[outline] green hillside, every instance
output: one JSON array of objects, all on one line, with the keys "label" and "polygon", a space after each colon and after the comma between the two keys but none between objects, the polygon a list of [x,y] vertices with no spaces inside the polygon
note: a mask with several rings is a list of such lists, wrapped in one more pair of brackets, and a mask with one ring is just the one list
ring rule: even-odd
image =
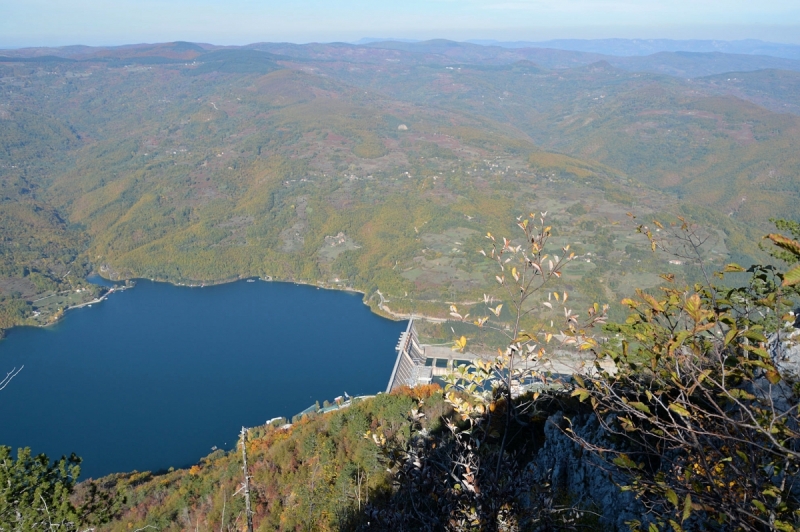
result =
[{"label": "green hillside", "polygon": [[[780,114],[727,94],[723,95],[706,80],[701,83],[652,74],[625,72],[603,62],[568,70],[548,70],[523,62],[504,66],[455,65],[448,67],[423,66],[388,68],[381,66],[348,74],[348,81],[398,96],[403,94],[427,104],[467,111],[510,124],[530,137],[537,145],[607,165],[635,181],[675,194],[682,201],[711,207],[730,217],[766,228],[769,217],[796,217],[800,163],[797,146],[800,117],[790,114]],[[782,73],[778,82],[774,72],[747,73],[747,79],[762,79],[762,91],[776,94],[773,98],[791,105],[793,95],[798,95],[793,72]]]},{"label": "green hillside", "polygon": [[[183,283],[216,282],[252,275],[361,290],[375,308],[384,296],[384,312],[447,317],[449,304],[478,302],[492,281],[478,255],[484,232],[507,233],[513,216],[534,210],[549,211],[559,239],[579,242],[576,252],[585,255],[563,279],[582,304],[597,300],[614,303],[630,292],[632,275],[640,286],[652,286],[663,268],[691,279],[697,272],[689,265],[668,265],[667,257],[644,254],[626,211],[642,216],[678,214],[702,221],[717,238],[713,261],[734,255],[744,263],[760,255],[753,237],[771,216],[795,217],[798,167],[794,116],[776,114],[736,98],[689,90],[688,82],[664,76],[625,72],[603,63],[552,71],[528,62],[509,62],[508,51],[442,42],[431,48],[330,45],[254,45],[246,49],[210,49],[184,43],[125,48],[68,50],[69,61],[40,58],[0,63],[0,85],[9,96],[0,109],[3,124],[0,175],[5,196],[0,214],[7,243],[1,282],[5,324],[47,322],[64,307],[97,296],[81,285],[82,276],[92,268],[111,278],[145,277]],[[447,65],[450,56],[476,62]],[[48,280],[31,284],[30,272]]]},{"label": "green hillside", "polygon": [[[379,426],[387,428],[386,436],[403,443],[410,437],[407,415],[414,404],[410,394],[381,395],[334,413],[304,418],[287,429],[280,429],[279,424],[257,427],[249,430],[248,455],[249,470],[255,490],[254,519],[261,530],[338,530],[359,519],[359,507],[388,497],[392,489],[392,478],[381,461],[379,449],[372,440],[364,437],[366,432]],[[128,499],[120,516],[101,530],[124,531],[149,525],[164,530],[180,530],[196,523],[204,529],[234,529],[242,520],[244,501],[239,491],[241,482],[241,453],[236,449],[229,452],[217,450],[192,468],[156,475],[149,472],[113,475],[100,480],[103,486],[114,489]],[[425,408],[432,421],[427,427],[434,430],[441,429],[440,416],[448,411],[440,392],[432,396]],[[417,390],[414,397],[427,395],[424,390]]]},{"label": "green hillside", "polygon": [[770,69],[753,72],[729,72],[695,80],[711,90],[745,99],[778,113],[791,113],[796,115],[800,114],[800,73],[791,71]]},{"label": "green hillside", "polygon": [[[425,340],[459,337],[477,354],[515,343],[507,354],[464,371],[447,400],[432,387],[382,394],[339,411],[251,429],[249,446],[255,516],[262,530],[368,530],[372,523],[435,523],[429,529],[480,529],[483,523],[534,523],[541,529],[597,529],[602,509],[581,494],[604,482],[627,512],[637,494],[664,529],[681,530],[737,519],[751,530],[792,530],[798,522],[797,475],[796,378],[770,358],[766,336],[792,320],[800,275],[798,241],[772,234],[791,270],[756,269],[752,286],[707,286],[710,271],[771,260],[759,245],[772,217],[787,218],[777,228],[799,236],[800,116],[777,108],[798,101],[794,74],[769,70],[737,75],[734,89],[715,76],[692,80],[636,70],[715,72],[746,60],[721,54],[671,55],[632,60],[625,69],[590,54],[554,50],[522,51],[438,41],[419,44],[206,46],[189,43],[18,51],[0,67],[0,327],[49,324],[70,307],[103,295],[84,280],[92,270],[114,280],[144,277],[178,283],[213,283],[254,276],[362,291],[367,304],[384,315],[438,318],[418,325]],[[242,530],[239,453],[219,449],[186,471],[120,473],[100,480],[101,491],[119,494],[119,516],[102,530]],[[549,257],[510,263],[500,283],[509,290],[494,333],[449,318],[452,304],[463,314],[488,317],[488,294],[497,294],[497,265],[479,253],[493,251],[486,234],[513,235],[519,215],[543,224],[526,245],[547,240],[556,253],[577,255],[546,288],[558,303],[571,299],[562,324],[532,300],[516,268],[543,273]],[[39,501],[60,500],[59,514],[73,514],[97,493],[86,483],[68,500],[76,474],[41,458],[12,465],[9,448],[1,447],[4,486],[0,519],[19,520],[14,504],[40,520]],[[563,383],[528,366],[555,336],[597,352],[597,373]],[[684,242],[700,254],[675,258],[654,245],[685,218]],[[565,453],[573,452],[581,487],[552,484]],[[575,426],[598,453],[564,439]],[[549,456],[555,465],[536,478],[534,459]],[[29,484],[57,485],[31,498]],[[636,227],[652,221],[653,244]],[[584,311],[592,303],[610,303],[608,326],[600,306]],[[623,477],[634,483],[623,496],[617,489]],[[110,505],[90,505],[88,517]],[[520,322],[509,312],[518,301]]]}]

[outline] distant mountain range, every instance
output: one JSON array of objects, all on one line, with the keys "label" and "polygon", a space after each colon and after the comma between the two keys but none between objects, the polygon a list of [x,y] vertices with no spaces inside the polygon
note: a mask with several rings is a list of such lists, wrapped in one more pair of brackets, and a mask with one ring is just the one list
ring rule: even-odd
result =
[{"label": "distant mountain range", "polygon": [[743,72],[767,69],[776,69],[800,71],[800,60],[773,56],[723,52],[661,51],[648,55],[608,55],[594,52],[565,50],[552,47],[507,47],[440,40],[432,40],[420,42],[406,42],[396,41],[374,42],[362,46],[376,48],[398,50],[415,54],[424,53],[448,58],[452,61],[468,63],[483,62],[495,64],[513,62],[522,60],[531,61],[543,67],[556,69],[577,67],[603,61],[611,65],[628,71],[660,73],[682,78],[691,78],[731,72]]},{"label": "distant mountain range", "polygon": [[691,41],[611,39],[603,40],[570,40],[535,42],[504,42],[490,41],[458,42],[442,39],[423,41],[364,38],[358,44],[340,43],[315,43],[303,45],[288,43],[256,43],[244,46],[221,46],[183,42],[105,47],[71,46],[56,48],[49,47],[0,50],[4,62],[102,61],[109,63],[165,64],[193,60],[208,52],[241,49],[263,51],[293,59],[317,60],[325,57],[329,59],[368,60],[369,50],[389,50],[405,53],[401,60],[416,64],[420,61],[431,64],[453,63],[474,64],[509,64],[519,61],[530,61],[548,69],[573,68],[603,61],[614,67],[631,72],[659,73],[681,78],[694,78],[732,72],[749,72],[767,69],[800,71],[800,46],[753,41]]},{"label": "distant mountain range", "polygon": [[[93,267],[115,278],[143,277],[191,283],[260,276],[352,287],[373,295],[379,288],[393,312],[448,316],[446,301],[479,301],[492,279],[478,254],[486,230],[501,234],[518,213],[548,210],[563,242],[582,242],[576,253],[592,253],[566,280],[578,306],[594,301],[617,301],[635,287],[654,286],[667,263],[663,257],[642,252],[628,226],[627,210],[645,217],[680,214],[711,228],[720,241],[709,250],[709,260],[753,263],[770,217],[796,218],[800,194],[800,61],[775,56],[708,52],[662,51],[647,56],[619,56],[551,48],[516,48],[436,40],[422,42],[320,43],[257,43],[239,48],[182,42],[105,47],[32,48],[0,52],[0,267],[0,326],[42,323],[59,314],[59,300],[47,294],[67,292]],[[692,269],[676,266],[671,272],[692,278]]]},{"label": "distant mountain range", "polygon": [[618,39],[563,39],[543,41],[518,41],[470,40],[466,42],[488,46],[498,46],[508,48],[545,48],[619,56],[643,56],[663,52],[687,52],[706,53],[717,52],[731,54],[762,55],[789,59],[800,60],[800,45],[768,42],[753,39],[729,41],[715,40],[632,39]]},{"label": "distant mountain range", "polygon": [[[673,52],[718,53],[768,56],[796,60],[800,60],[800,45],[770,42],[754,39],[735,40],[731,41],[715,40],[633,39],[612,38],[608,39],[560,39],[541,41],[505,41],[486,39],[470,39],[463,42],[485,46],[495,46],[505,48],[544,48],[624,57],[652,55],[661,52]],[[358,45],[365,45],[383,42],[419,43],[424,41],[412,39],[367,37],[351,43]]]}]

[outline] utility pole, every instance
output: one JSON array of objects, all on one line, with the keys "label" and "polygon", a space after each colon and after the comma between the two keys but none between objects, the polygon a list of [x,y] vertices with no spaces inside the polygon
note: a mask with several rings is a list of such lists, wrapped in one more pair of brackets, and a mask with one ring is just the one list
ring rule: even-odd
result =
[{"label": "utility pole", "polygon": [[247,465],[246,442],[247,430],[242,426],[241,435],[241,440],[243,463],[244,485],[243,484],[246,509],[246,519],[248,532],[253,532],[253,524],[250,498],[249,477]]}]

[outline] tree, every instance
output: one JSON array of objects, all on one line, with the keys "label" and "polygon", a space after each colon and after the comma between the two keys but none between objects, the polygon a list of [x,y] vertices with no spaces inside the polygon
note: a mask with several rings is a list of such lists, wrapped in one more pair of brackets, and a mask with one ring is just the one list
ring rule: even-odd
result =
[{"label": "tree", "polygon": [[38,530],[76,530],[78,526],[101,524],[110,520],[123,501],[119,498],[100,491],[93,482],[84,487],[81,503],[76,507],[72,501],[80,471],[80,458],[74,454],[51,463],[44,453],[33,457],[29,448],[19,449],[15,460],[11,454],[11,448],[0,445],[0,530],[24,532]]},{"label": "tree", "polygon": [[[490,310],[494,316],[479,317],[472,322],[477,326],[491,328],[501,332],[508,340],[508,346],[492,361],[476,361],[472,367],[462,365],[449,379],[446,398],[467,423],[471,434],[481,433],[484,440],[489,434],[481,427],[486,411],[485,404],[496,398],[501,398],[508,407],[504,409],[507,423],[530,410],[532,402],[515,403],[514,397],[523,395],[527,390],[549,381],[551,385],[564,384],[541,369],[541,364],[556,347],[570,347],[583,350],[592,349],[598,343],[586,332],[594,326],[605,322],[608,307],[595,304],[587,310],[587,317],[583,320],[566,305],[569,296],[568,292],[550,291],[549,287],[560,277],[565,266],[575,258],[568,244],[559,251],[564,255],[552,254],[548,247],[552,228],[546,224],[546,212],[516,220],[523,234],[522,243],[503,237],[502,244],[490,233],[485,237],[492,242],[490,252],[479,252],[495,262],[498,269],[496,279],[501,288],[503,299],[485,296],[485,302],[498,305]],[[504,305],[511,308],[511,322],[507,323],[499,319]],[[468,341],[462,336],[454,343],[454,349],[463,351]],[[527,331],[524,326],[526,318],[534,314],[539,314]],[[453,305],[451,315],[465,322],[469,315],[462,317]],[[503,434],[500,444],[500,455],[505,449],[507,434]],[[542,312],[547,313],[554,319],[548,328]],[[532,396],[534,402],[541,395],[535,391]],[[555,313],[554,304],[562,307]],[[561,328],[553,328],[557,321]],[[469,399],[461,397],[465,392]],[[491,421],[491,414],[485,420]]]},{"label": "tree", "polygon": [[[768,352],[768,336],[792,327],[796,317],[789,313],[785,290],[800,283],[797,265],[784,274],[771,266],[749,267],[750,281],[737,289],[710,283],[679,287],[671,277],[659,296],[637,291],[637,297],[623,300],[631,312],[626,322],[613,328],[623,340],[605,344],[596,350],[598,358],[610,357],[615,363],[612,371],[596,365],[596,374],[575,378],[578,384],[572,395],[589,402],[606,432],[616,437],[621,444],[606,449],[575,437],[586,448],[603,457],[609,466],[625,473],[630,481],[622,489],[631,490],[648,508],[653,519],[650,530],[668,527],[678,532],[686,526],[725,530],[797,530],[800,526],[800,441],[797,384],[786,380]],[[682,248],[697,251],[703,242],[697,229],[682,219],[673,232]],[[800,242],[773,233],[767,237],[779,247],[782,257],[793,263],[800,261]],[[716,276],[746,273],[743,268],[732,263]],[[653,248],[667,249],[645,226],[639,228],[651,237]],[[634,521],[633,530],[643,525]]]},{"label": "tree", "polygon": [[[371,436],[386,449],[387,461],[396,468],[396,488],[406,491],[411,502],[399,510],[429,529],[480,530],[513,530],[525,527],[576,527],[577,509],[556,505],[551,487],[526,476],[524,444],[508,445],[515,435],[530,435],[526,428],[537,415],[545,418],[573,398],[586,405],[605,433],[600,440],[585,439],[567,427],[564,433],[589,452],[614,478],[623,479],[622,490],[632,492],[647,510],[647,518],[629,523],[633,530],[800,530],[800,425],[798,402],[799,383],[782,374],[769,352],[769,343],[784,345],[796,317],[787,311],[800,280],[800,242],[774,233],[766,237],[777,246],[777,256],[793,265],[785,273],[771,265],[756,265],[746,270],[732,263],[713,275],[705,265],[702,248],[707,236],[683,219],[668,227],[655,222],[660,231],[655,233],[642,224],[638,230],[650,238],[652,250],[675,252],[696,264],[704,282],[681,287],[672,275],[664,275],[665,286],[654,294],[637,289],[635,297],[623,300],[630,313],[625,323],[605,325],[603,337],[592,329],[606,321],[603,307],[591,306],[583,322],[564,304],[561,329],[522,327],[523,319],[541,306],[551,310],[555,302],[565,303],[569,295],[550,291],[548,285],[571,257],[548,256],[544,251],[550,231],[542,215],[518,221],[526,237],[522,244],[486,235],[493,242],[489,256],[499,266],[497,280],[506,297],[491,312],[499,319],[503,304],[513,309],[511,322],[480,317],[474,325],[505,331],[510,344],[492,360],[479,360],[450,377],[446,397],[457,415],[445,421],[450,433],[443,435],[418,434],[406,448],[388,445],[378,433]],[[571,378],[556,379],[525,363],[544,359],[554,344],[592,351],[595,363]],[[425,505],[429,493],[435,497],[446,519],[437,521]],[[739,278],[726,285],[714,280],[738,274]],[[463,350],[469,340],[461,336],[453,348]],[[454,306],[452,316],[467,321]],[[421,414],[416,410],[410,417],[413,424]]]},{"label": "tree", "polygon": [[[496,264],[498,283],[504,299],[484,296],[493,316],[478,317],[471,322],[478,327],[495,329],[507,337],[509,346],[492,359],[461,366],[448,378],[445,398],[455,412],[444,420],[448,431],[443,434],[429,434],[420,430],[421,408],[413,410],[408,420],[416,431],[409,445],[388,441],[379,431],[370,435],[383,450],[385,460],[395,473],[396,495],[389,509],[378,515],[385,525],[401,529],[446,530],[512,530],[556,527],[569,529],[578,524],[582,510],[567,504],[556,504],[550,485],[536,481],[527,463],[532,458],[534,431],[531,421],[554,395],[543,390],[565,387],[567,383],[542,370],[540,365],[554,348],[569,346],[586,350],[598,344],[585,331],[604,321],[607,308],[596,305],[589,309],[584,320],[567,307],[568,293],[551,290],[566,265],[576,257],[566,245],[554,255],[550,250],[551,227],[547,225],[545,212],[516,220],[522,234],[520,239],[497,238],[487,233],[492,248],[481,253]],[[451,315],[462,322],[469,322],[469,314],[462,315],[456,306],[451,306]],[[463,336],[455,341],[454,349],[463,351],[469,340]],[[511,308],[511,322],[501,319],[504,307]],[[554,321],[547,327],[542,312],[550,314]],[[556,312],[553,305],[563,306]]]}]

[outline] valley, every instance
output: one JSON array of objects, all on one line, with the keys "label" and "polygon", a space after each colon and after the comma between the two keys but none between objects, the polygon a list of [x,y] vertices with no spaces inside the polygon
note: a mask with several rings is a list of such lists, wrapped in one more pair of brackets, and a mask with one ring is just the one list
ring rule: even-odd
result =
[{"label": "valley", "polygon": [[[51,321],[69,304],[92,300],[98,291],[83,280],[92,270],[112,279],[146,278],[192,284],[263,276],[364,292],[366,302],[380,313],[378,289],[393,312],[447,318],[449,305],[480,301],[493,283],[490,264],[477,252],[485,246],[483,234],[513,235],[513,218],[531,211],[549,211],[556,244],[570,244],[581,259],[570,265],[559,289],[569,290],[580,307],[596,301],[610,303],[619,318],[618,301],[637,287],[656,286],[660,272],[691,280],[699,274],[696,263],[670,264],[670,256],[652,253],[627,212],[643,219],[684,217],[703,226],[713,238],[704,258],[712,264],[765,260],[756,243],[774,217],[795,218],[798,194],[800,119],[795,113],[798,72],[794,60],[728,55],[713,68],[763,69],[742,73],[733,84],[697,57],[691,79],[664,74],[666,65],[681,60],[681,55],[658,54],[628,61],[579,52],[541,49],[509,49],[443,41],[424,43],[372,43],[368,45],[253,45],[236,49],[177,43],[123,48],[21,50],[0,60],[1,188],[0,217],[4,237],[0,283],[0,327]],[[44,296],[69,289],[77,301],[46,306]],[[448,337],[451,328],[433,323],[421,329],[432,338]]]},{"label": "valley", "polygon": [[575,40],[524,42],[364,39],[358,43],[259,43],[232,47],[184,41],[120,46],[68,46],[0,50],[0,323],[4,430],[0,450],[0,527],[61,528],[119,531],[258,530],[794,530],[798,528],[798,391],[797,310],[800,272],[800,46],[753,41]]}]

